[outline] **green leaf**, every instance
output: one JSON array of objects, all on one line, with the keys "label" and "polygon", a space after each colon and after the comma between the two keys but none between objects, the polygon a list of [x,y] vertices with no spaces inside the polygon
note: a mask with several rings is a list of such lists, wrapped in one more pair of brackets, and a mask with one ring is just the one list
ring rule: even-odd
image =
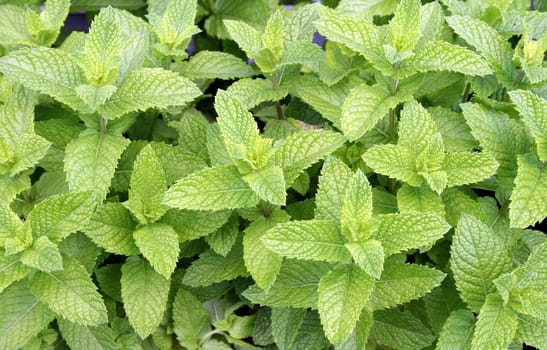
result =
[{"label": "green leaf", "polygon": [[353,174],[350,168],[341,160],[330,155],[324,162],[319,179],[318,190],[315,199],[316,203],[315,218],[320,219],[325,219],[339,223],[345,196],[346,190],[352,178]]},{"label": "green leaf", "polygon": [[547,215],[547,209],[545,205],[545,199],[547,195],[547,172],[544,171],[544,164],[540,162],[533,154],[518,155],[518,167],[517,176],[515,179],[515,186],[511,198],[509,215],[512,227],[520,227],[524,228],[533,225],[537,222],[541,222]]},{"label": "green leaf", "polygon": [[530,254],[525,264],[515,271],[515,274],[518,278],[518,287],[523,289],[530,288],[534,289],[538,291],[544,292],[547,284],[547,270],[545,265],[547,260],[547,243],[543,242],[537,249]]},{"label": "green leaf", "polygon": [[472,344],[472,349],[483,349],[487,350],[502,349],[506,349],[512,341],[517,331],[518,322],[517,313],[504,303],[501,297],[496,294],[489,294],[486,298],[485,302],[480,311],[478,316]]},{"label": "green leaf", "polygon": [[30,49],[25,48],[11,53],[5,56],[0,59],[0,70],[5,76],[18,82],[29,88],[51,96],[72,108],[78,110],[81,104],[81,99],[77,96],[75,88],[87,82],[82,71],[74,59],[70,55],[60,50],[40,47]]},{"label": "green leaf", "polygon": [[406,184],[404,184],[397,192],[397,204],[400,212],[412,212],[412,211],[424,213],[430,213],[438,216],[444,218],[445,215],[444,204],[441,197],[436,193],[425,187],[412,187]]},{"label": "green leaf", "polygon": [[317,290],[320,280],[325,274],[331,270],[331,265],[324,262],[320,262],[289,260],[285,260],[275,282],[267,292],[256,286],[251,286],[241,294],[256,304],[266,305],[276,307],[283,307],[288,306],[298,308],[317,308],[318,295]]},{"label": "green leaf", "polygon": [[49,0],[45,2],[43,11],[41,11],[39,15],[31,12],[27,12],[27,28],[39,44],[46,46],[50,46],[54,43],[69,12],[70,6],[70,0]]},{"label": "green leaf", "polygon": [[102,134],[94,130],[86,130],[81,134],[79,138],[74,140],[67,145],[65,152],[64,168],[69,186],[71,191],[92,191],[100,198],[104,198],[108,192],[118,161],[122,153],[130,141],[121,136],[108,134]]},{"label": "green leaf", "polygon": [[257,30],[248,24],[242,21],[232,20],[224,20],[223,22],[230,36],[249,57],[254,57],[255,53],[259,51],[262,47],[261,33]]},{"label": "green leaf", "polygon": [[173,185],[165,194],[163,203],[172,207],[180,209],[205,210],[217,210],[252,207],[258,203],[259,198],[242,178],[236,167],[230,166],[216,166],[198,171],[182,179]]},{"label": "green leaf", "polygon": [[16,349],[22,347],[34,336],[44,329],[55,317],[55,313],[50,310],[47,306],[43,304],[32,294],[28,288],[27,283],[23,282],[19,282],[12,285],[0,294],[0,308],[2,311],[0,314],[0,348],[5,349]]},{"label": "green leaf", "polygon": [[286,187],[282,169],[277,166],[273,166],[260,169],[256,171],[243,176],[243,178],[258,196],[263,200],[271,203],[275,205],[285,205],[286,196],[285,189]]},{"label": "green leaf", "polygon": [[293,350],[305,350],[314,349],[316,350],[323,349],[329,346],[329,342],[324,333],[322,325],[321,325],[318,313],[314,311],[309,311],[306,315],[296,339],[293,345]]},{"label": "green leaf", "polygon": [[244,251],[243,253],[245,265],[256,284],[261,288],[267,291],[274,283],[281,268],[283,258],[277,254],[269,250],[261,239],[267,231],[279,223],[287,222],[289,219],[288,215],[281,211],[273,211],[269,218],[264,217],[254,221],[244,231],[243,245]]},{"label": "green leaf", "polygon": [[52,242],[45,236],[40,236],[33,242],[32,246],[25,250],[22,255],[20,261],[26,265],[37,269],[46,272],[58,271],[63,269],[62,259],[61,254],[56,244]]},{"label": "green leaf", "polygon": [[76,93],[89,109],[90,110],[85,112],[96,112],[97,108],[102,105],[113,95],[117,88],[113,85],[95,86],[86,84],[76,87]]},{"label": "green leaf", "polygon": [[169,209],[161,203],[164,194],[167,189],[167,185],[163,167],[150,144],[142,149],[137,158],[132,172],[129,193],[129,200],[124,204],[132,213],[137,218],[141,224],[145,224],[155,222]]},{"label": "green leaf", "polygon": [[83,230],[88,237],[96,244],[100,247],[111,253],[128,256],[137,255],[139,251],[135,244],[133,237],[133,233],[137,224],[127,209],[119,203],[106,203],[100,206],[88,222]]},{"label": "green leaf", "polygon": [[86,37],[83,51],[80,60],[80,66],[84,72],[87,79],[91,85],[98,86],[102,86],[114,83],[119,73],[119,66],[121,51],[121,39],[120,28],[110,7],[100,11],[98,15],[94,17],[89,33]]},{"label": "green leaf", "polygon": [[452,312],[446,321],[441,331],[436,347],[438,349],[470,350],[472,337],[475,327],[475,318],[472,312],[468,310],[461,309]]},{"label": "green leaf", "polygon": [[375,284],[374,288],[370,296],[369,302],[373,310],[386,309],[422,297],[434,288],[440,285],[446,274],[438,270],[419,265],[411,264],[404,264],[386,261],[381,277]]},{"label": "green leaf", "polygon": [[24,7],[3,3],[2,6],[2,11],[0,11],[0,41],[3,45],[24,44],[33,44],[33,39],[27,28],[27,13]]},{"label": "green leaf", "polygon": [[435,340],[435,338],[431,332],[418,318],[407,312],[402,312],[395,309],[374,312],[374,323],[371,330],[371,336],[379,343],[394,349],[403,350],[418,350],[432,345]]},{"label": "green leaf", "polygon": [[207,150],[207,134],[210,125],[205,116],[196,109],[186,109],[180,121],[170,121],[169,126],[174,127],[177,131],[179,135],[178,142],[179,147],[199,157],[204,160],[208,160],[209,156]]},{"label": "green leaf", "polygon": [[204,333],[210,330],[210,319],[209,314],[205,308],[202,305],[199,299],[190,292],[182,288],[178,290],[173,303],[173,329],[177,337],[178,342],[183,346],[190,349],[198,349],[200,340]]},{"label": "green leaf", "polygon": [[294,64],[315,64],[320,63],[325,60],[325,54],[321,47],[315,44],[310,41],[305,40],[301,40],[290,44],[284,51],[277,66],[289,65]]},{"label": "green leaf", "polygon": [[0,174],[0,200],[5,203],[11,202],[17,194],[30,187],[30,179],[28,175],[23,175],[23,174],[13,177],[8,174]]},{"label": "green leaf", "polygon": [[372,216],[372,189],[365,175],[359,169],[351,179],[348,185],[344,198],[343,205],[340,217],[341,231],[348,241],[358,241],[366,239],[370,234],[370,220]]},{"label": "green leaf", "polygon": [[445,151],[450,152],[471,151],[469,150],[477,149],[479,145],[472,135],[471,130],[466,123],[465,119],[461,113],[457,113],[442,107],[435,107],[427,109],[433,119],[437,125],[438,129],[441,133]]},{"label": "green leaf", "polygon": [[245,62],[239,58],[231,54],[225,52],[209,51],[205,50],[199,52],[187,61],[174,64],[171,69],[190,79],[215,79],[232,80],[230,79],[249,77],[255,75],[255,71]]},{"label": "green leaf", "polygon": [[463,213],[456,228],[451,250],[450,264],[458,290],[462,299],[472,311],[479,311],[487,295],[495,290],[493,280],[511,269],[511,260],[508,253],[500,239],[492,229],[474,217]]},{"label": "green leaf", "polygon": [[278,346],[279,350],[288,350],[292,349],[293,344],[298,336],[298,332],[302,324],[307,313],[305,309],[300,309],[289,307],[278,307],[272,308],[271,319],[271,332],[276,345]]},{"label": "green leaf", "polygon": [[71,192],[71,193],[56,195],[50,197],[36,205],[28,217],[31,226],[35,237],[46,236],[54,243],[58,243],[70,234],[84,227],[92,215],[96,204],[94,196],[89,192]]},{"label": "green leaf", "polygon": [[380,242],[375,240],[367,240],[362,242],[354,242],[346,243],[345,246],[350,252],[356,264],[366,273],[376,279],[380,279],[384,265],[384,251]]},{"label": "green leaf", "polygon": [[409,76],[417,72],[438,71],[447,71],[456,72],[472,76],[483,76],[493,73],[488,63],[475,53],[463,47],[438,40],[426,43],[416,49],[415,54],[403,62],[400,69],[399,75],[404,76]]},{"label": "green leaf", "polygon": [[155,271],[145,260],[138,257],[129,257],[122,267],[121,288],[122,297],[124,304],[124,308],[131,325],[139,336],[143,339],[149,335],[156,329],[160,322],[166,307],[170,286],[170,281],[166,279]]},{"label": "green leaf", "polygon": [[179,242],[183,242],[196,239],[200,237],[209,235],[222,227],[229,219],[231,211],[218,211],[214,212],[208,211],[201,211],[179,210],[171,209],[165,214],[161,220],[161,222],[173,227],[177,233],[179,238]]},{"label": "green leaf", "polygon": [[239,216],[233,214],[224,225],[217,230],[208,235],[206,239],[210,247],[219,255],[226,256],[230,251],[233,247],[236,241],[239,236],[240,231],[240,227]]},{"label": "green leaf", "polygon": [[5,255],[4,251],[0,249],[0,294],[3,291],[13,283],[23,278],[33,270],[32,268],[25,265],[20,261],[21,254]]},{"label": "green leaf", "polygon": [[537,147],[537,151],[540,161],[547,161],[547,101],[541,98],[529,91],[521,90],[517,90],[508,92],[517,109],[522,117],[522,119],[534,137]]},{"label": "green leaf", "polygon": [[81,325],[59,318],[57,320],[61,334],[62,334],[63,338],[70,347],[76,349],[103,350],[115,350],[117,347],[112,329],[106,324],[102,324],[97,326],[89,326]]},{"label": "green leaf", "polygon": [[12,238],[16,236],[17,232],[23,230],[23,223],[16,213],[14,213],[8,205],[2,204],[0,206],[0,246],[4,244],[1,243],[6,239]]},{"label": "green leaf", "polygon": [[516,335],[517,339],[531,346],[533,346],[539,349],[544,349],[547,345],[547,340],[545,336],[547,329],[547,321],[536,319],[532,317],[524,315],[518,314],[518,327]]},{"label": "green leaf", "polygon": [[172,50],[179,48],[184,49],[188,43],[192,35],[199,33],[200,29],[194,25],[196,14],[197,4],[197,0],[173,0],[168,2],[164,12],[161,17],[154,13],[148,14],[148,19],[154,31],[163,45]]},{"label": "green leaf", "polygon": [[404,106],[401,112],[401,117],[398,127],[399,139],[397,145],[410,149],[412,154],[416,156],[420,155],[427,149],[429,145],[439,132],[436,124],[429,113],[420,103],[413,99],[404,104]]},{"label": "green leaf", "polygon": [[363,160],[378,173],[392,177],[403,181],[412,186],[420,186],[423,182],[422,177],[418,175],[414,169],[415,167],[415,159],[410,149],[391,144],[384,145],[375,145],[368,149],[362,156]]},{"label": "green leaf", "polygon": [[380,86],[370,86],[366,84],[362,84],[351,90],[342,107],[341,116],[341,129],[346,137],[351,140],[356,140],[375,127],[378,122],[388,113],[390,109],[394,108],[400,103],[410,100],[413,96],[407,93],[391,95],[388,91]]},{"label": "green leaf", "polygon": [[494,28],[483,21],[466,16],[453,15],[445,18],[447,22],[454,31],[468,43],[476,48],[476,49],[486,60],[495,73],[498,80],[507,87],[511,87],[514,81],[515,69],[512,62],[512,50],[508,42],[500,36],[500,35]]},{"label": "green leaf", "polygon": [[48,305],[51,309],[64,318],[73,322],[84,325],[97,325],[107,321],[107,311],[102,298],[86,270],[77,262],[68,256],[63,256],[63,270],[51,272],[52,273],[38,271],[30,280],[30,289],[35,296],[42,302]]},{"label": "green leaf", "polygon": [[293,8],[290,12],[284,14],[285,31],[284,36],[287,43],[292,43],[300,40],[311,42],[314,34],[316,30],[313,23],[318,17],[317,5],[313,4],[305,4],[297,8]]},{"label": "green leaf", "polygon": [[363,308],[367,304],[368,297],[374,286],[374,280],[366,273],[354,265],[341,266],[333,270],[321,278],[318,290],[319,294],[318,303],[319,314],[328,339],[332,342],[342,341],[348,337],[353,331]]},{"label": "green leaf", "polygon": [[447,173],[447,187],[462,185],[481,181],[495,174],[499,164],[493,156],[487,153],[457,152],[459,153],[449,153],[445,155],[442,168]]},{"label": "green leaf", "polygon": [[291,186],[298,176],[311,165],[324,158],[338,148],[345,142],[345,138],[340,134],[332,131],[322,130],[310,130],[294,134],[289,136],[283,140],[278,141],[274,146],[273,164],[283,168],[286,184],[286,186]]},{"label": "green leaf", "polygon": [[432,214],[413,212],[406,212],[395,214],[382,214],[375,217],[377,224],[376,230],[372,237],[382,243],[386,256],[388,256],[412,248],[419,248],[433,243],[442,237],[451,227],[440,217]]},{"label": "green leaf", "polygon": [[143,255],[149,262],[155,270],[167,279],[168,279],[174,270],[178,259],[179,249],[179,245],[177,233],[170,226],[159,223],[155,223],[144,226],[136,230],[133,235],[137,246]]},{"label": "green leaf", "polygon": [[350,256],[344,245],[345,241],[336,222],[315,219],[306,221],[295,221],[279,224],[266,232],[261,239],[264,243],[266,247],[276,253],[287,257],[308,260],[318,260],[338,262],[349,262]]},{"label": "green leaf", "polygon": [[245,267],[243,259],[243,253],[241,243],[236,243],[232,250],[224,257],[215,253],[211,250],[206,251],[200,255],[198,260],[193,261],[192,265],[186,270],[183,281],[184,284],[193,287],[208,286],[215,283],[234,279],[241,276],[249,276]]},{"label": "green leaf", "polygon": [[388,29],[387,42],[399,52],[411,52],[413,50],[420,39],[421,33],[421,19],[420,12],[421,2],[418,0],[402,0],[398,5],[393,17],[390,22]]},{"label": "green leaf", "polygon": [[102,117],[108,120],[116,119],[130,112],[139,111],[144,111],[150,108],[166,108],[172,106],[183,106],[197,97],[201,95],[201,91],[189,80],[180,76],[176,73],[158,68],[140,68],[142,69],[132,71],[127,74],[112,97],[103,105],[97,108]]}]

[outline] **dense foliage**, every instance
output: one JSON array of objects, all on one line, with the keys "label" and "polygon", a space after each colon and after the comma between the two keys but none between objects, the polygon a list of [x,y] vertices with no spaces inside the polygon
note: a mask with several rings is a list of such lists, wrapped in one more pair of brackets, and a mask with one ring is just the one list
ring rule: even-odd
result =
[{"label": "dense foliage", "polygon": [[[36,1],[0,0],[0,338],[0,349],[259,349],[517,349],[527,345],[547,350],[547,238],[538,228],[547,215],[547,65],[547,18],[545,1],[503,0],[338,0],[284,4],[274,0],[172,0]],[[85,21],[79,32],[75,18]]]}]

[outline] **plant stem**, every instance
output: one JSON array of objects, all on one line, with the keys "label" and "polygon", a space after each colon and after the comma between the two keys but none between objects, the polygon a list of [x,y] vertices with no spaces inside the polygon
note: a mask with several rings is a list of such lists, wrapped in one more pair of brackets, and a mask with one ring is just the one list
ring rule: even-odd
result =
[{"label": "plant stem", "polygon": [[275,105],[276,107],[277,116],[279,120],[285,120],[284,112],[283,112],[281,104],[279,101],[276,101]]},{"label": "plant stem", "polygon": [[268,204],[264,201],[260,201],[260,205],[263,211],[264,216],[265,218],[269,218],[271,216],[271,212],[267,205]]},{"label": "plant stem", "polygon": [[524,71],[522,69],[518,69],[517,73],[513,82],[513,86],[517,87],[518,86],[519,86],[522,81],[522,80],[524,77]]},{"label": "plant stem", "polygon": [[104,117],[99,116],[99,124],[100,132],[101,134],[105,134],[106,132],[107,121],[103,118]]}]

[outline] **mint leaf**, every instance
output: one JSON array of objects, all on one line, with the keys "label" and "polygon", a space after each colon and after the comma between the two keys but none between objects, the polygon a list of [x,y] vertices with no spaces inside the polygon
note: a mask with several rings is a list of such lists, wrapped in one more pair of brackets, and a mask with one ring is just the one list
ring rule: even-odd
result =
[{"label": "mint leaf", "polygon": [[97,325],[107,321],[107,311],[102,298],[85,268],[73,259],[65,255],[63,258],[63,270],[49,273],[39,271],[30,278],[30,289],[35,296],[42,302],[46,304],[54,311],[66,319],[73,322],[84,325]]},{"label": "mint leaf", "polygon": [[26,282],[22,281],[12,285],[0,294],[0,309],[3,311],[0,314],[0,347],[7,349],[14,349],[24,346],[32,337],[36,335],[50,323],[55,317],[55,313],[50,310],[46,305],[41,303],[29,290]]},{"label": "mint leaf", "polygon": [[537,222],[541,222],[547,215],[547,211],[543,200],[547,194],[547,173],[544,172],[543,165],[533,154],[526,154],[524,155],[519,155],[517,159],[518,165],[517,175],[515,179],[515,186],[511,196],[510,211],[509,215],[512,227],[525,227],[533,225]]},{"label": "mint leaf", "polygon": [[450,264],[458,290],[462,299],[472,311],[479,311],[488,294],[494,291],[493,280],[502,274],[509,271],[511,267],[511,261],[509,255],[500,239],[490,228],[471,215],[463,214],[460,219],[456,228],[451,250]]},{"label": "mint leaf", "polygon": [[173,227],[177,233],[179,238],[179,242],[183,242],[199,238],[200,237],[209,235],[222,227],[229,219],[231,212],[227,210],[225,211],[217,211],[213,212],[209,211],[202,211],[180,210],[171,209],[162,217],[161,222]]},{"label": "mint leaf", "polygon": [[349,253],[344,246],[344,238],[341,233],[337,223],[327,220],[320,220],[316,219],[307,221],[295,221],[279,224],[266,232],[261,239],[267,248],[278,254],[291,258],[295,258],[309,260],[316,260],[348,262],[351,259]]},{"label": "mint leaf", "polygon": [[95,350],[110,349],[115,349],[117,346],[112,329],[106,324],[102,324],[97,326],[89,326],[81,325],[59,318],[57,320],[61,334],[67,343],[71,348],[75,348]]},{"label": "mint leaf", "polygon": [[472,348],[480,348],[485,350],[507,348],[513,340],[517,329],[518,323],[517,313],[508,306],[504,304],[502,298],[496,294],[489,294],[486,299],[479,313],[472,343]]},{"label": "mint leaf", "polygon": [[452,312],[446,321],[441,331],[437,344],[436,349],[445,349],[449,348],[457,350],[471,349],[471,342],[475,326],[475,318],[472,312],[462,309]]},{"label": "mint leaf", "polygon": [[58,271],[63,269],[62,259],[60,251],[58,249],[56,244],[52,242],[45,236],[40,236],[34,241],[32,245],[23,252],[20,261],[26,265],[37,269],[46,272]]},{"label": "mint leaf", "polygon": [[163,203],[172,207],[180,209],[205,210],[217,210],[252,207],[258,204],[259,198],[242,178],[240,174],[236,168],[232,166],[216,166],[198,171],[180,180],[168,189],[164,197]]},{"label": "mint leaf", "polygon": [[402,312],[395,309],[393,310],[378,311],[374,313],[374,322],[371,331],[371,337],[375,338],[378,343],[397,349],[419,350],[432,345],[435,340],[435,338],[431,332],[418,318],[407,312]]},{"label": "mint leaf", "polygon": [[124,204],[139,221],[142,224],[152,223],[158,220],[169,208],[161,204],[164,194],[167,189],[167,184],[163,168],[152,146],[148,145],[142,149],[137,158],[132,172],[129,193],[129,200]]},{"label": "mint leaf", "polygon": [[458,152],[456,153],[450,153],[446,154],[443,163],[443,169],[446,173],[447,177],[447,187],[449,187],[478,182],[483,180],[495,174],[499,164],[491,154],[484,153]]},{"label": "mint leaf", "polygon": [[374,279],[360,269],[353,265],[341,266],[331,271],[321,278],[318,290],[319,294],[318,303],[319,314],[328,339],[332,342],[341,341],[349,337],[355,326],[363,308],[367,302],[368,296],[372,290],[374,285]]},{"label": "mint leaf", "polygon": [[414,171],[415,163],[415,157],[410,149],[391,144],[387,144],[385,145],[375,145],[368,149],[362,156],[363,160],[378,173],[386,175],[403,181],[412,186],[418,187],[423,183],[423,179]]},{"label": "mint leaf", "polygon": [[305,309],[300,309],[288,307],[276,307],[272,308],[271,317],[271,332],[276,344],[280,350],[287,350],[291,349],[298,335],[299,330],[303,322],[307,312]]},{"label": "mint leaf", "polygon": [[182,288],[178,290],[173,303],[173,327],[179,343],[183,346],[190,349],[198,349],[200,340],[204,333],[210,330],[210,318],[208,312],[202,305],[199,299],[190,292]]},{"label": "mint leaf", "polygon": [[170,226],[159,223],[155,223],[144,226],[136,230],[133,235],[136,245],[155,270],[167,279],[168,279],[174,270],[178,259],[179,249],[179,245],[177,233]]},{"label": "mint leaf", "polygon": [[124,308],[130,323],[140,337],[144,339],[154,331],[159,324],[165,310],[170,286],[170,281],[166,279],[155,271],[146,261],[138,257],[129,257],[122,267],[121,289],[122,298],[124,303]]},{"label": "mint leaf", "polygon": [[133,237],[133,233],[137,224],[127,209],[119,203],[106,203],[98,208],[83,230],[88,237],[96,244],[100,247],[111,253],[130,256],[138,254],[139,251],[135,244]]},{"label": "mint leaf", "polygon": [[326,219],[332,221],[339,222],[341,214],[347,187],[352,178],[353,174],[350,168],[341,160],[330,155],[324,162],[319,179],[318,189],[315,200],[316,200],[315,218],[320,219]]},{"label": "mint leaf", "polygon": [[446,275],[443,272],[423,266],[412,264],[405,264],[386,261],[381,277],[375,284],[374,288],[370,296],[369,302],[372,309],[376,310],[389,308],[421,297],[440,284]]},{"label": "mint leaf", "polygon": [[536,319],[532,317],[524,315],[518,314],[518,327],[517,331],[516,336],[518,340],[535,347],[539,349],[543,348],[547,345],[547,341],[544,335],[547,330],[547,321]]},{"label": "mint leaf", "polygon": [[65,152],[64,170],[67,176],[67,181],[71,191],[93,191],[100,199],[106,197],[117,165],[117,161],[130,141],[121,136],[108,134],[102,134],[94,130],[88,129],[81,134],[79,138],[74,140],[67,145]]},{"label": "mint leaf", "polygon": [[25,265],[20,261],[21,254],[5,255],[5,251],[0,250],[0,293],[8,287],[13,283],[23,278],[33,270],[32,268]]},{"label": "mint leaf", "polygon": [[431,213],[443,218],[445,215],[444,204],[440,195],[425,187],[414,187],[404,184],[397,192],[397,204],[400,212],[409,212],[414,211],[424,213]]},{"label": "mint leaf", "polygon": [[190,79],[217,79],[232,80],[230,79],[249,77],[255,75],[255,71],[241,59],[229,53],[205,50],[199,52],[187,61],[174,64],[172,69],[180,73],[184,76]]},{"label": "mint leaf", "polygon": [[387,38],[387,42],[398,52],[408,52],[413,51],[421,36],[421,19],[420,12],[421,2],[417,0],[402,0],[398,5],[395,11],[394,15],[389,24]]},{"label": "mint leaf", "polygon": [[367,240],[362,242],[354,242],[346,243],[345,246],[350,252],[356,264],[366,273],[376,279],[380,279],[384,265],[384,249],[380,242],[375,240]]},{"label": "mint leaf", "polygon": [[199,33],[200,29],[194,25],[197,3],[195,0],[191,1],[185,0],[173,0],[168,2],[164,12],[161,17],[154,13],[148,14],[148,19],[154,31],[163,45],[168,50],[184,49],[187,45],[192,35]]},{"label": "mint leaf", "polygon": [[547,131],[546,133],[547,125],[547,102],[531,92],[523,90],[510,91],[509,94],[521,116],[524,122],[534,137],[537,147],[537,151],[540,161],[547,161]]},{"label": "mint leaf", "polygon": [[225,257],[228,254],[235,244],[240,232],[240,225],[239,216],[233,214],[224,225],[217,230],[208,235],[206,239],[210,247],[217,253]]},{"label": "mint leaf", "polygon": [[243,176],[243,178],[260,198],[275,205],[285,205],[286,195],[285,190],[286,186],[282,169],[277,166],[273,166],[260,169],[256,171]]},{"label": "mint leaf", "polygon": [[365,175],[359,169],[353,176],[348,184],[344,199],[340,218],[341,226],[341,231],[348,241],[358,241],[367,239],[370,234],[370,220],[372,216],[372,189]]},{"label": "mint leaf", "polygon": [[325,54],[323,50],[319,46],[315,44],[310,41],[305,40],[301,40],[295,42],[288,45],[286,49],[283,53],[280,59],[278,66],[288,65],[295,64],[319,63],[325,60]]}]

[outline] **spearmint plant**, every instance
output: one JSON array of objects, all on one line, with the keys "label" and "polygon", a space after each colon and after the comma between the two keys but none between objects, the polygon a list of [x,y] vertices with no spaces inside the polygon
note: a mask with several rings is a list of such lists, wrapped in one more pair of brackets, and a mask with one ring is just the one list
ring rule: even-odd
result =
[{"label": "spearmint plant", "polygon": [[[546,5],[545,1],[460,0],[326,0],[319,2],[196,0],[103,1],[98,4],[76,0],[6,1],[0,3],[0,349],[292,349],[458,349],[487,350],[530,348],[547,349],[547,240],[540,226],[547,216],[547,126]],[[82,10],[91,23],[88,32],[67,31],[70,16]],[[319,34],[327,39],[321,47],[312,40]]]}]

